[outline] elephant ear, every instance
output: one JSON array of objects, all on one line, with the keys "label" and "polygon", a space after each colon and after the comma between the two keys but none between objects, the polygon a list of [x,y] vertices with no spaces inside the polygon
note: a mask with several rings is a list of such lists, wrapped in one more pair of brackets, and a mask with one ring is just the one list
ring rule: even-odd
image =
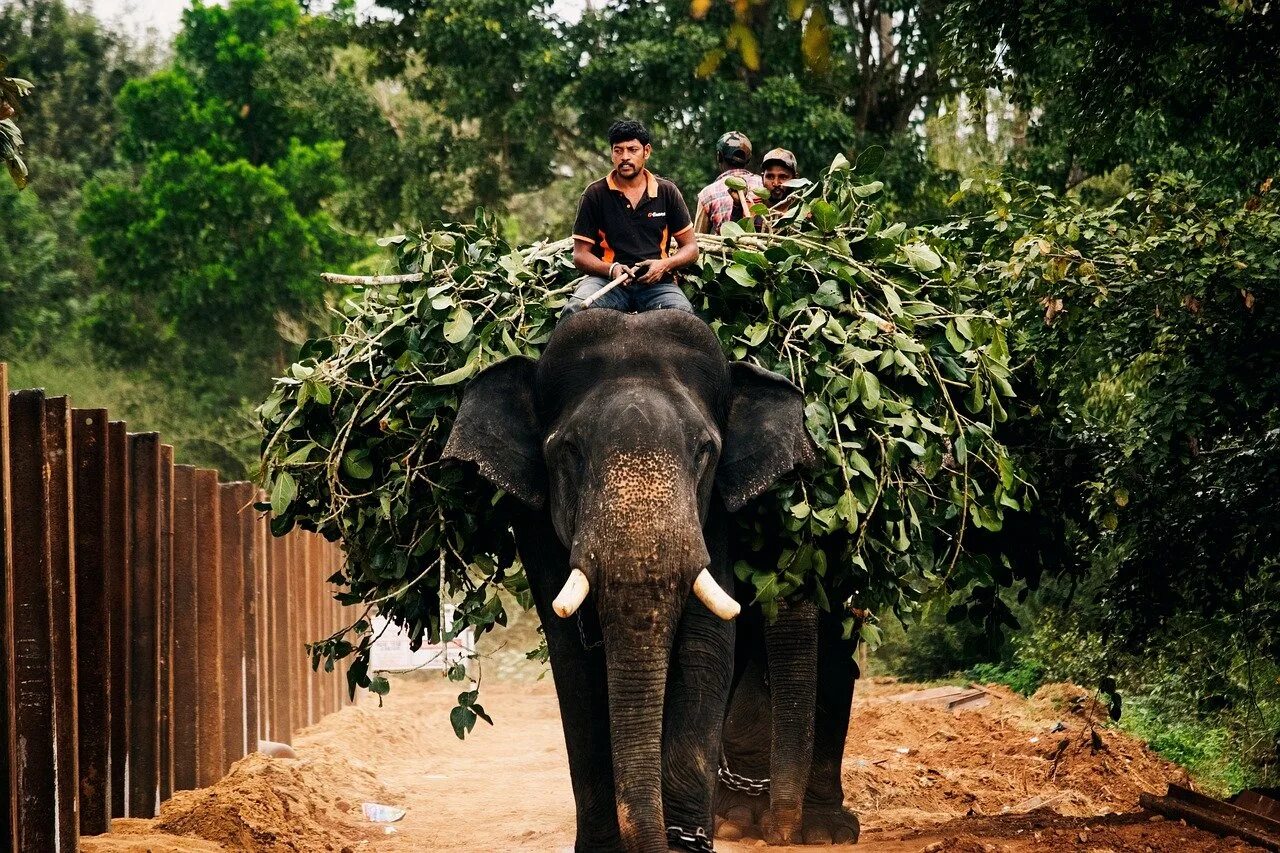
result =
[{"label": "elephant ear", "polygon": [[547,477],[541,450],[541,432],[534,396],[536,363],[525,357],[512,357],[488,367],[469,382],[441,458],[474,462],[483,477],[536,509],[542,507],[546,501]]},{"label": "elephant ear", "polygon": [[717,483],[726,506],[731,512],[741,509],[747,502],[763,493],[782,475],[797,467],[811,466],[817,461],[816,448],[804,425],[804,399],[802,390],[784,377],[745,362],[732,362],[730,366],[731,393],[717,476]]}]

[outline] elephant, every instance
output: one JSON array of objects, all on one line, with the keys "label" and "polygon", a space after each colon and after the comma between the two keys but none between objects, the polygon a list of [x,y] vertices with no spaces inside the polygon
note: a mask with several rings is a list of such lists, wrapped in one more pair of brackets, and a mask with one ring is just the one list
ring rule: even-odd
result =
[{"label": "elephant", "polygon": [[[760,607],[748,607],[740,619],[736,637],[735,674],[723,735],[722,759],[715,803],[718,836],[730,840],[757,835],[770,844],[840,844],[856,842],[861,831],[857,815],[845,807],[841,772],[855,681],[859,674],[855,657],[859,632],[845,639],[842,610],[821,611],[812,601],[781,603],[775,620],[766,622]],[[744,588],[738,598],[750,595]]]},{"label": "elephant", "polygon": [[736,601],[728,549],[730,517],[789,471],[815,463],[817,451],[804,425],[802,391],[785,378],[745,362],[728,362],[712,329],[695,315],[669,309],[630,315],[601,307],[561,320],[537,361],[517,356],[489,366],[469,381],[441,458],[474,464],[481,476],[511,496],[511,526],[547,641],[566,743],[577,821],[575,851],[712,850],[713,806],[724,720],[734,667]]}]

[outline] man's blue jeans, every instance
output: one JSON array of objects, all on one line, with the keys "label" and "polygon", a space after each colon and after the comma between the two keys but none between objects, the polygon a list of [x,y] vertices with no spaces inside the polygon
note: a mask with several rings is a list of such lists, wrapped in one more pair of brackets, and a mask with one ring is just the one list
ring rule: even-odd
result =
[{"label": "man's blue jeans", "polygon": [[[618,286],[592,303],[590,307],[610,308],[621,311],[643,312],[656,309],[673,309],[693,313],[693,307],[688,299],[674,282],[661,282],[649,285],[638,284]],[[584,300],[608,284],[605,278],[592,276],[584,279],[578,286],[561,313],[562,320],[582,310]]]}]

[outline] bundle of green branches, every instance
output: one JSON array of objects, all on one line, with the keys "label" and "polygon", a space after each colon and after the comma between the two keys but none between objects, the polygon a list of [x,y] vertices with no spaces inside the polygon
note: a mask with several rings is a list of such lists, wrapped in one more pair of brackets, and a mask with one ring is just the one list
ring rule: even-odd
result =
[{"label": "bundle of green branches", "polygon": [[[1005,332],[992,316],[965,308],[975,284],[930,235],[885,221],[870,200],[882,187],[840,156],[822,180],[798,189],[784,212],[753,205],[753,218],[726,225],[719,236],[698,236],[701,258],[683,283],[732,358],[747,359],[788,376],[806,391],[806,425],[823,452],[819,468],[784,481],[735,518],[749,551],[735,569],[768,613],[784,598],[810,595],[822,606],[907,610],[927,589],[943,584],[957,590],[989,581],[993,564],[965,547],[966,528],[999,529],[1004,512],[1028,498],[1004,449],[991,435],[1011,395]],[[527,590],[503,514],[504,503],[466,470],[438,461],[467,379],[486,366],[514,354],[537,357],[579,275],[571,266],[569,240],[519,249],[505,243],[482,215],[475,221],[387,239],[401,273],[363,280],[341,304],[333,335],[311,341],[259,411],[264,430],[263,475],[278,535],[297,525],[342,541],[349,561],[337,576],[343,602],[364,605],[367,614],[346,631],[312,644],[313,664],[353,656],[348,683],[384,692],[388,683],[368,673],[371,613],[407,628],[414,643],[441,637],[441,601],[457,605],[450,637],[469,625],[482,632],[507,618],[497,589],[504,588],[528,607]]]},{"label": "bundle of green branches", "polygon": [[[7,77],[0,75],[0,159],[4,160],[14,184],[21,190],[27,185],[28,170],[20,155],[24,142],[20,129],[12,118],[17,112],[20,100],[30,94],[34,87],[32,83],[24,79]],[[8,61],[4,55],[0,53],[0,72],[4,71]]]}]

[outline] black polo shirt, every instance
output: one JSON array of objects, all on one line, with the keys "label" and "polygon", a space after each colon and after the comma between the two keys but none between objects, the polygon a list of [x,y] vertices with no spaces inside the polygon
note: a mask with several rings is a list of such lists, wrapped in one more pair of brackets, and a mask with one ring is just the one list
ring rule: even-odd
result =
[{"label": "black polo shirt", "polygon": [[591,253],[607,263],[617,262],[629,266],[641,261],[668,257],[671,238],[693,227],[683,196],[674,184],[645,170],[646,190],[638,206],[633,209],[627,197],[615,182],[613,173],[590,184],[581,196],[574,228],[574,239],[591,243]]}]

